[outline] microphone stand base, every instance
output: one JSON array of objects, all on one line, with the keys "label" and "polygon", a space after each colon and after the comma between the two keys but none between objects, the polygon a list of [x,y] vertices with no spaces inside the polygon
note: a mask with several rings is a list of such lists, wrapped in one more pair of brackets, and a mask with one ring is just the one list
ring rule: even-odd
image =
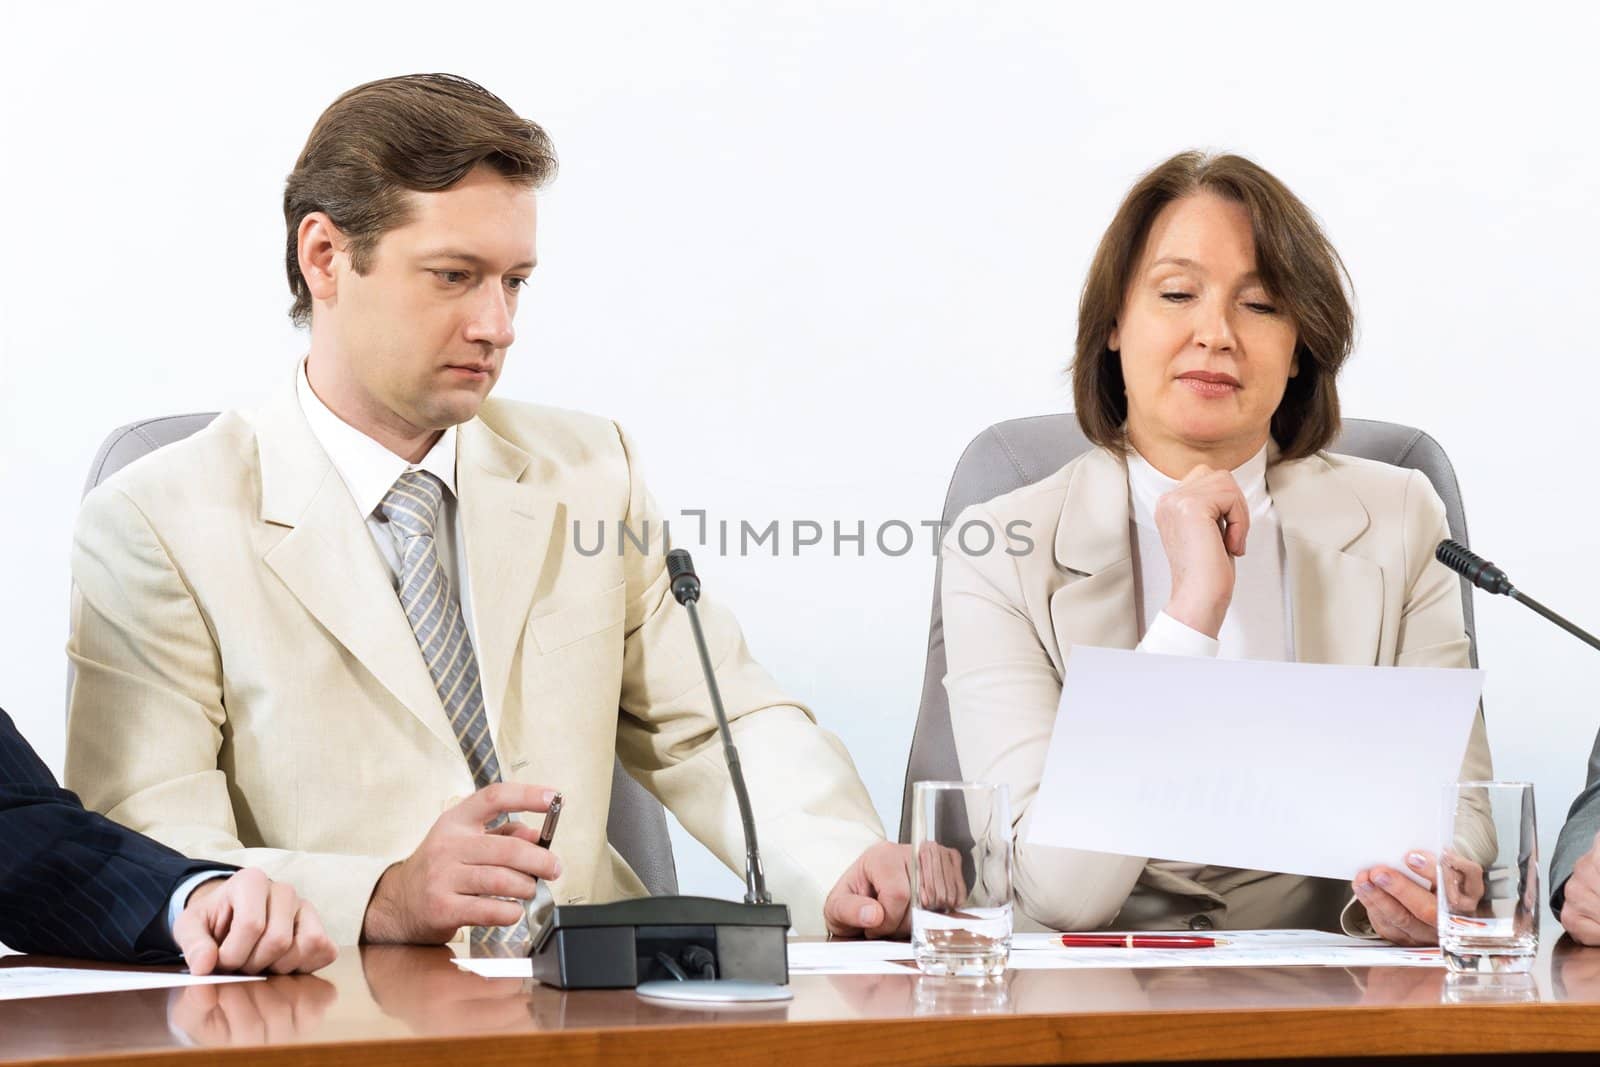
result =
[{"label": "microphone stand base", "polygon": [[712,980],[664,981],[657,980],[642,983],[636,987],[636,994],[648,1000],[665,1002],[684,1007],[723,1008],[731,1004],[753,1004],[760,1005],[786,1002],[793,999],[793,991],[786,985],[723,979]]},{"label": "microphone stand base", "polygon": [[535,931],[531,960],[534,979],[559,989],[634,988],[644,983],[668,982],[675,986],[713,986],[713,978],[782,988],[788,984],[787,953],[788,908],[780,904],[752,904],[698,897],[669,896],[640,898],[596,905],[561,905],[550,908]]}]

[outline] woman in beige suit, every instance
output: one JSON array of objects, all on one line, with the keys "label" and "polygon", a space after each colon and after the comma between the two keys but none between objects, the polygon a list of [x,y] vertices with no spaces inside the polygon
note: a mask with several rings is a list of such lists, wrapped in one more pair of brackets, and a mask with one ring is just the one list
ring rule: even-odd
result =
[{"label": "woman in beige suit", "polygon": [[[1354,319],[1342,263],[1309,210],[1273,176],[1242,157],[1184,152],[1157,167],[1134,185],[1102,239],[1081,298],[1073,381],[1077,416],[1094,448],[1043,480],[967,510],[956,527],[977,520],[996,530],[1026,529],[1035,547],[1025,554],[968,554],[953,537],[944,547],[942,589],[951,715],[962,772],[967,778],[1009,783],[1018,821],[1016,897],[1026,915],[1056,929],[1336,927],[1411,944],[1434,941],[1434,894],[1401,876],[1400,863],[1431,881],[1434,857],[1420,851],[1353,875],[1353,883],[1027,845],[1028,828],[1060,696],[1065,655],[1074,643],[1188,655],[1325,663],[1468,667],[1469,650],[1456,578],[1431,556],[1447,529],[1444,507],[1423,474],[1323,451],[1340,428],[1335,378],[1351,349]],[[1491,776],[1481,716],[1473,728],[1462,775]]]}]

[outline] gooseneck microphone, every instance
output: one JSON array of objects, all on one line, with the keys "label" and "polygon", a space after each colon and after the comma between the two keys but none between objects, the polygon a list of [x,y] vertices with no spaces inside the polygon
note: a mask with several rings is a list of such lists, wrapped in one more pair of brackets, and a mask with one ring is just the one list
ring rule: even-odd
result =
[{"label": "gooseneck microphone", "polygon": [[686,609],[717,724],[742,825],[746,852],[746,891],[744,901],[676,895],[648,896],[600,904],[566,903],[545,908],[532,926],[531,966],[534,979],[558,989],[635,988],[640,995],[651,999],[702,1003],[783,1001],[790,999],[787,942],[791,919],[787,905],[774,903],[766,887],[750,800],[698,614],[700,584],[687,551],[673,550],[664,557],[673,597]]},{"label": "gooseneck microphone", "polygon": [[700,585],[688,551],[674,548],[666,554],[665,561],[673,596],[686,609],[723,745],[724,753],[742,822],[746,851],[746,903],[772,903],[766,887],[752,811],[738,753],[732,737],[698,614],[697,602],[700,596]]},{"label": "gooseneck microphone", "polygon": [[1496,595],[1505,595],[1521,603],[1596,649],[1600,649],[1599,639],[1515,588],[1504,571],[1454,540],[1447,539],[1440,542],[1435,553],[1438,560],[1479,588]]}]

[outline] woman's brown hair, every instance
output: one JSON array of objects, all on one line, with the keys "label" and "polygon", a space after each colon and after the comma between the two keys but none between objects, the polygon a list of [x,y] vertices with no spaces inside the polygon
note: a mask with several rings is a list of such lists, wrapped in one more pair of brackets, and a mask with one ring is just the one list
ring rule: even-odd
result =
[{"label": "woman's brown hair", "polygon": [[418,74],[373,81],[345,92],[319,117],[286,184],[283,206],[287,228],[286,269],[294,301],[289,315],[298,326],[310,323],[312,298],[298,265],[297,237],[301,221],[311,212],[325,212],[350,242],[351,265],[357,273],[366,273],[380,236],[409,221],[408,192],[447,190],[482,163],[513,182],[538,187],[555,174],[557,160],[546,132],[536,124],[517,115],[501,99],[471,80],[449,74]]},{"label": "woman's brown hair", "polygon": [[1296,326],[1299,373],[1290,380],[1270,426],[1284,460],[1308,456],[1331,443],[1341,428],[1335,378],[1354,345],[1354,316],[1347,270],[1313,214],[1280,180],[1250,160],[1231,154],[1209,155],[1192,150],[1172,157],[1143,176],[1128,193],[1098,245],[1080,300],[1075,357],[1071,370],[1076,414],[1086,436],[1095,444],[1117,451],[1126,451],[1127,400],[1120,357],[1107,346],[1155,216],[1172,202],[1205,190],[1244,206],[1251,220],[1259,277]]}]

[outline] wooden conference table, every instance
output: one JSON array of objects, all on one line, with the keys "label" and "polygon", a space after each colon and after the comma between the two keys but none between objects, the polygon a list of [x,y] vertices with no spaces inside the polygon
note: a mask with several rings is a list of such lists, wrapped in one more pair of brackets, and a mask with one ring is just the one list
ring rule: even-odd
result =
[{"label": "wooden conference table", "polygon": [[[626,991],[560,992],[516,979],[486,980],[456,968],[445,948],[387,947],[348,949],[323,973],[253,982],[0,1002],[0,1062],[140,1065],[234,1063],[295,1064],[589,1064],[613,1062],[745,1064],[1012,1064],[1402,1057],[1450,1053],[1470,1059],[1537,1052],[1561,1054],[1537,1062],[1596,1062],[1600,1048],[1600,952],[1563,942],[1543,949],[1535,974],[1487,990],[1457,987],[1441,970],[1409,968],[1302,968],[1016,971],[992,986],[915,976],[796,976],[793,1002],[777,1007],[701,1010],[651,1004]],[[0,966],[64,964],[40,957],[8,956]]]}]

